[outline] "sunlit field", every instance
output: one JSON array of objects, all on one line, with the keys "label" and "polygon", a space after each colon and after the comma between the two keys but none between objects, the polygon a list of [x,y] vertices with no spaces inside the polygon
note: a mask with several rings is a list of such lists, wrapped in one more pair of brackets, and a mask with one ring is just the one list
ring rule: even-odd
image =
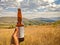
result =
[{"label": "sunlit field", "polygon": [[[24,36],[25,40],[19,44],[22,45],[60,45],[60,26],[58,25],[54,26],[50,25],[35,25],[31,26],[26,26],[25,29],[25,38]],[[11,37],[14,31],[14,29],[0,29],[0,45],[10,45]]]}]

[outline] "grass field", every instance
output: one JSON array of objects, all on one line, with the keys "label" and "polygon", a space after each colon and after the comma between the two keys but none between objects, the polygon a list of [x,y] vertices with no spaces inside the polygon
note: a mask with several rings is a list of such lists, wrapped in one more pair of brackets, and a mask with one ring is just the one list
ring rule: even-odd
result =
[{"label": "grass field", "polygon": [[[60,45],[60,26],[58,25],[54,27],[55,26],[49,25],[43,25],[41,26],[37,25],[35,26],[29,26],[25,27],[25,37],[23,38],[25,38],[24,42],[21,42],[20,45]],[[11,37],[14,31],[14,29],[0,29],[0,45],[10,45],[10,43]]]}]

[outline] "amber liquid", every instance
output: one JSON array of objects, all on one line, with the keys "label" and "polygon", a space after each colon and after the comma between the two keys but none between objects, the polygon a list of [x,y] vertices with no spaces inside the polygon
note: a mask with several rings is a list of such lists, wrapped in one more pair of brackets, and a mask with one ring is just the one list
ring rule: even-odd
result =
[{"label": "amber liquid", "polygon": [[24,38],[19,38],[18,37],[19,43],[24,41]]}]

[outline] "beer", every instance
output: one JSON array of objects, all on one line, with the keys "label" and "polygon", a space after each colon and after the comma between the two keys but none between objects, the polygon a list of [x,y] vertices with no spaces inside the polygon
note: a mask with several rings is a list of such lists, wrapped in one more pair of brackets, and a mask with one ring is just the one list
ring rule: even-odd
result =
[{"label": "beer", "polygon": [[18,38],[19,42],[25,41],[24,40],[24,25],[22,19],[22,15],[21,10],[22,9],[18,8],[17,21],[18,19],[17,24],[16,26],[17,26],[19,31],[18,32]]}]

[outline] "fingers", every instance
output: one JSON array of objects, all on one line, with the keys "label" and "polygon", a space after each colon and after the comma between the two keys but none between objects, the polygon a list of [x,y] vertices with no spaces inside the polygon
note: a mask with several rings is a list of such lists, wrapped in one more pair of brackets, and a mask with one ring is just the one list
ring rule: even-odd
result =
[{"label": "fingers", "polygon": [[18,31],[18,27],[17,28],[16,26],[15,31]]},{"label": "fingers", "polygon": [[18,27],[16,27],[14,32],[13,35],[14,39],[16,37],[19,37],[17,36],[18,32]]},{"label": "fingers", "polygon": [[18,33],[18,27],[16,27],[14,33]]}]

